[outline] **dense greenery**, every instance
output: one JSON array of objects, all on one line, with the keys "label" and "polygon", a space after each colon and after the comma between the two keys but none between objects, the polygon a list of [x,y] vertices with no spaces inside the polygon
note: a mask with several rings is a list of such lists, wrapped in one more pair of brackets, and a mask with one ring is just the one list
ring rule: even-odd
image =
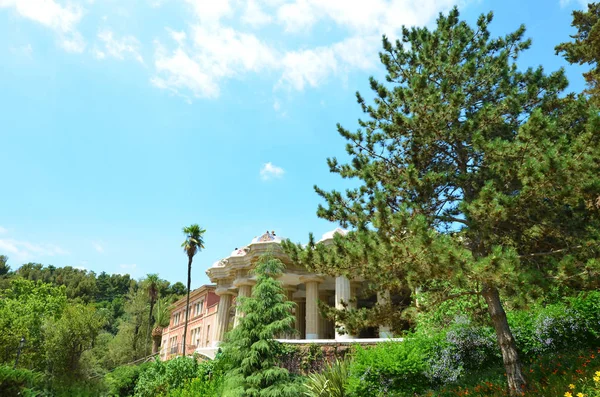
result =
[{"label": "dense greenery", "polygon": [[[151,346],[150,328],[158,312],[156,303],[161,297],[162,322],[166,306],[186,291],[181,283],[172,284],[153,275],[139,281],[131,279],[129,275],[109,275],[103,272],[99,274],[70,267],[59,268],[31,263],[26,264],[14,271],[10,270],[7,257],[2,256],[0,266],[4,270],[0,276],[0,325],[3,331],[0,335],[0,364],[12,369],[19,353],[18,367],[14,374],[7,372],[13,383],[2,381],[2,387],[34,388],[58,395],[77,393],[96,395],[107,388],[102,376],[118,366],[136,360],[149,354]],[[29,372],[17,372],[26,368]]]}]

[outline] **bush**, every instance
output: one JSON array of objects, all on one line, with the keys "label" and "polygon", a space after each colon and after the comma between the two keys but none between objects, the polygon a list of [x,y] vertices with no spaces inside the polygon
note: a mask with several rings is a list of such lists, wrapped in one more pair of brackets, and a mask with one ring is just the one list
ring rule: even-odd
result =
[{"label": "bush", "polygon": [[39,395],[40,393],[35,390],[40,386],[42,377],[41,374],[25,369],[14,369],[10,366],[6,365],[0,365],[0,396],[15,396],[19,395],[32,396]]},{"label": "bush", "polygon": [[519,350],[525,358],[531,358],[541,354],[545,354],[567,349],[595,346],[600,342],[600,292],[580,293],[577,297],[564,298],[564,301],[543,307],[534,308],[528,312],[523,311],[508,313],[509,322],[513,331]]},{"label": "bush", "polygon": [[165,362],[157,361],[152,363],[140,373],[138,382],[135,388],[135,397],[151,397],[168,395],[169,391],[181,388],[185,386],[185,384],[198,376],[198,363],[195,358],[189,357],[179,357]]},{"label": "bush", "polygon": [[501,356],[496,344],[494,332],[491,328],[473,326],[467,319],[460,319],[445,332],[440,334],[435,338],[428,364],[426,375],[432,384],[441,385],[456,382],[465,371],[482,370],[500,362]]},{"label": "bush", "polygon": [[401,342],[385,342],[371,348],[365,348],[357,346],[353,356],[353,361],[350,366],[349,392],[354,396],[361,397],[387,396],[402,395],[401,393],[413,393],[422,391],[429,386],[429,380],[425,374],[428,359],[434,347],[433,339],[413,337]]},{"label": "bush", "polygon": [[326,364],[321,373],[316,373],[310,374],[306,379],[305,384],[306,390],[305,395],[308,397],[321,397],[325,396],[332,397],[343,397],[347,396],[347,388],[349,373],[349,366],[348,361],[345,360],[341,361],[336,359],[336,361],[330,364]]},{"label": "bush", "polygon": [[108,389],[107,396],[129,397],[134,395],[135,387],[140,374],[149,364],[143,364],[138,366],[121,366],[109,373],[105,375],[105,383]]}]

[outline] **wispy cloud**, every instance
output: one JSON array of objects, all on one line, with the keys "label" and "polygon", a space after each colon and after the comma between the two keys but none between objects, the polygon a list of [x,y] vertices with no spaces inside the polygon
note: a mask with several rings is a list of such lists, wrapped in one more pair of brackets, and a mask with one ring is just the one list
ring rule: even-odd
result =
[{"label": "wispy cloud", "polygon": [[260,176],[262,180],[266,181],[279,178],[282,178],[285,172],[283,168],[274,165],[270,162],[264,164],[260,171]]},{"label": "wispy cloud", "polygon": [[104,253],[104,246],[99,242],[93,242],[92,245],[95,250],[99,253]]},{"label": "wispy cloud", "polygon": [[69,252],[57,245],[48,243],[36,243],[8,238],[9,239],[0,239],[0,253],[8,254],[18,261],[29,261],[36,260],[39,258],[58,256],[69,255]]},{"label": "wispy cloud", "polygon": [[95,48],[93,52],[96,58],[103,59],[108,56],[121,60],[123,60],[127,57],[131,57],[141,63],[145,63],[140,53],[140,43],[138,39],[131,35],[124,36],[119,38],[110,30],[104,29],[99,32],[97,36],[103,45],[102,49]]},{"label": "wispy cloud", "polygon": [[38,23],[52,30],[57,34],[59,41],[59,45],[67,51],[72,52],[82,52],[85,47],[85,41],[81,35],[77,30],[77,26],[83,15],[83,8],[79,5],[70,4],[68,5],[62,5],[58,2],[54,0],[0,0],[0,8],[12,8],[16,13],[22,17]]},{"label": "wispy cloud", "polygon": [[6,232],[9,231],[5,228],[1,226],[0,227],[0,234],[8,233]]}]

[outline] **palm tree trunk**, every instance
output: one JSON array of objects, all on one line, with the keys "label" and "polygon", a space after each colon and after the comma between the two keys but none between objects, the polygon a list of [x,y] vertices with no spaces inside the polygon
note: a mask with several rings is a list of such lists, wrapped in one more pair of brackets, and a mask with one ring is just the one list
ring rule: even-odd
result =
[{"label": "palm tree trunk", "polygon": [[148,324],[148,334],[150,338],[150,341],[152,341],[152,336],[153,316],[153,309],[155,302],[154,303],[154,298],[151,297],[150,302],[150,310]]},{"label": "palm tree trunk", "polygon": [[190,298],[191,276],[191,272],[193,256],[189,256],[188,265],[187,291],[187,295],[185,311],[185,320],[183,338],[183,355],[185,358],[186,352],[187,330],[188,325],[189,303]]},{"label": "palm tree trunk", "polygon": [[485,284],[482,290],[482,294],[488,306],[488,311],[492,320],[496,333],[499,346],[501,350],[505,369],[508,383],[508,387],[510,396],[514,396],[521,395],[526,386],[526,381],[522,373],[521,365],[516,347],[516,344],[508,323],[507,318],[500,299],[498,290],[494,285]]}]

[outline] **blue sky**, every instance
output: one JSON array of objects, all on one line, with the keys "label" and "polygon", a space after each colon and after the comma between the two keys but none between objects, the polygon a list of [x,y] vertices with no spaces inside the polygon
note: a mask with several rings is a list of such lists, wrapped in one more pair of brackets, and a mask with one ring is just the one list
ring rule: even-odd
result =
[{"label": "blue sky", "polygon": [[[336,134],[336,122],[353,129],[360,114],[354,92],[368,93],[367,77],[383,75],[377,55],[381,33],[394,36],[403,25],[431,25],[438,13],[456,4],[450,0],[221,0],[215,1],[193,0],[0,0],[0,158],[2,162],[2,194],[0,198],[0,254],[6,254],[13,269],[28,261],[59,266],[79,266],[96,272],[129,273],[138,278],[153,272],[173,282],[186,279],[186,258],[180,248],[182,227],[195,222],[206,228],[206,249],[194,258],[193,287],[209,282],[204,272],[212,263],[269,229],[295,241],[306,241],[309,231],[318,236],[337,226],[316,218],[318,199],[311,186],[343,189],[343,182],[328,172],[325,158],[344,155],[344,141]],[[554,45],[569,38],[571,11],[586,4],[577,0],[461,0],[461,15],[472,23],[480,13],[494,10],[493,34],[504,34],[525,23],[534,46],[518,62],[523,67],[543,64],[548,71],[566,66],[572,90],[582,90],[581,68],[569,66],[553,52]]]}]

